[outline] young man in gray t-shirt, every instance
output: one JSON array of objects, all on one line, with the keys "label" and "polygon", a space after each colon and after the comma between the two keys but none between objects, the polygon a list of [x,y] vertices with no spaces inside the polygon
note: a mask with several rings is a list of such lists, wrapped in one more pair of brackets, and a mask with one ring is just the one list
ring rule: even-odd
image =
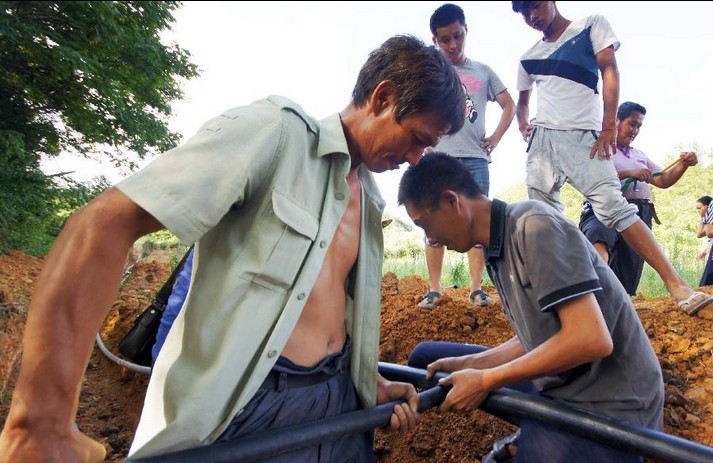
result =
[{"label": "young man in gray t-shirt", "polygon": [[[468,58],[465,54],[465,45],[468,29],[463,10],[457,5],[448,3],[441,6],[435,10],[430,19],[430,27],[433,42],[449,59],[457,71],[467,97],[466,120],[462,128],[452,135],[444,136],[434,149],[448,153],[459,158],[486,195],[488,195],[490,179],[489,168],[492,153],[511,124],[515,114],[515,104],[506,87],[494,71],[485,64]],[[421,308],[434,309],[442,295],[441,283],[442,267],[445,251],[443,247],[426,241],[425,254],[430,283],[430,288],[418,306]],[[493,301],[481,286],[484,267],[484,258],[483,249],[478,246],[467,252],[470,277],[470,302],[477,306],[487,306]],[[498,124],[490,135],[486,135],[485,113],[488,102],[497,102],[502,110]]]},{"label": "young man in gray t-shirt", "polygon": [[[478,243],[486,247],[486,263],[489,274],[496,286],[515,335],[511,340],[491,349],[473,348],[473,353],[455,357],[446,343],[432,343],[418,346],[420,358],[438,359],[427,365],[411,365],[427,368],[429,378],[438,371],[454,372],[440,383],[452,388],[440,409],[461,412],[475,410],[491,390],[531,380],[536,393],[603,415],[660,430],[663,426],[664,391],[660,365],[628,295],[619,281],[574,224],[549,205],[533,200],[510,204],[486,198],[458,160],[444,153],[431,153],[406,171],[401,180],[398,199],[415,223],[423,229],[429,239],[462,253]],[[521,420],[517,451],[527,455],[528,461],[641,462],[641,457],[532,421]]]}]

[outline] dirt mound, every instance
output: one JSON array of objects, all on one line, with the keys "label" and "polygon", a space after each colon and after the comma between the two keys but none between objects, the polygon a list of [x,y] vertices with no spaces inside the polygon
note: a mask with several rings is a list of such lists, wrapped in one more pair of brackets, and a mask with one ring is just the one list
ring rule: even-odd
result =
[{"label": "dirt mound", "polygon": [[[713,428],[706,423],[713,412],[713,308],[705,308],[695,317],[689,317],[679,310],[670,297],[648,300],[639,296],[634,303],[661,363],[666,383],[665,432],[709,446],[713,446]],[[382,321],[380,361],[404,364],[411,349],[422,340],[442,340],[494,346],[513,335],[493,288],[487,288],[496,303],[489,307],[474,309],[467,301],[468,289],[448,289],[436,310],[417,309],[417,303],[428,288],[425,280],[414,276],[397,279],[393,273],[383,277],[381,317]],[[431,409],[423,414],[422,423],[416,431],[402,435],[377,432],[377,448],[380,463],[438,463],[478,461],[492,446],[492,442],[513,432],[513,426],[479,410],[468,415],[443,414]],[[96,348],[87,369],[77,420],[80,429],[105,444],[108,450],[107,461],[120,461],[126,456],[139,415],[148,378],[145,374],[132,372],[111,361]],[[5,420],[21,354],[21,337],[29,298],[44,260],[16,252],[0,255],[0,382],[0,419]],[[124,284],[102,330],[106,346],[116,353],[116,345],[138,314],[146,307],[170,273],[170,259],[165,251],[156,251],[136,264]]]}]

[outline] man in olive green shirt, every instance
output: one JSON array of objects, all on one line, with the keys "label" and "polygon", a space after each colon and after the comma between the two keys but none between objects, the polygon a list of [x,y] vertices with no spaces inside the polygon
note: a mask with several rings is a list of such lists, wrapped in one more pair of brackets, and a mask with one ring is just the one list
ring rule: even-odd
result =
[{"label": "man in olive green shirt", "polygon": [[[190,290],[185,305],[170,332],[155,365],[144,409],[130,457],[142,457],[208,444],[240,427],[250,412],[254,399],[274,398],[305,379],[340,383],[343,391],[356,390],[359,396],[338,413],[402,398],[408,401],[395,407],[389,427],[408,431],[416,426],[418,396],[411,384],[385,381],[377,372],[382,252],[381,215],[384,204],[371,174],[418,162],[423,151],[463,125],[466,101],[456,72],[440,51],[411,36],[394,36],[372,52],[362,68],[348,106],[320,122],[306,115],[296,103],[277,96],[227,111],[204,125],[189,142],[158,157],[147,167],[108,190],[70,218],[49,255],[30,306],[20,375],[0,442],[0,461],[102,461],[105,451],[102,445],[72,427],[82,376],[92,350],[95,335],[116,296],[124,259],[135,239],[166,227],[187,244],[197,242]],[[305,372],[333,358],[339,358],[337,374],[285,375],[285,371]],[[275,426],[304,421],[300,411],[275,417]],[[359,448],[352,453],[335,453],[318,461],[355,461]],[[312,456],[298,452],[292,461],[308,461]]]}]

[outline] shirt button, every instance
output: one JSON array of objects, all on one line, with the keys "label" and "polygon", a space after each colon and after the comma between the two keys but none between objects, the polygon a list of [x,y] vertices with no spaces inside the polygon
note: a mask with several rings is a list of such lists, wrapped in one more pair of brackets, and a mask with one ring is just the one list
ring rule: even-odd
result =
[{"label": "shirt button", "polygon": [[302,292],[298,294],[297,297],[298,300],[303,300],[305,297],[305,293]]},{"label": "shirt button", "polygon": [[340,192],[339,192],[335,194],[335,197],[336,199],[341,201],[342,200],[345,198],[344,194]]},{"label": "shirt button", "polygon": [[268,358],[272,358],[276,356],[277,355],[277,351],[275,350],[270,350],[267,355],[268,355]]},{"label": "shirt button", "polygon": [[319,247],[321,248],[325,248],[327,243],[325,243],[327,242],[323,240],[319,242]]}]

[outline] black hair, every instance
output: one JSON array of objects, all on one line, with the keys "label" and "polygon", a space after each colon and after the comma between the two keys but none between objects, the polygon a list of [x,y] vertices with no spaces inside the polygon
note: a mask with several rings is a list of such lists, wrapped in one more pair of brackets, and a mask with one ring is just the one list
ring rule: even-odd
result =
[{"label": "black hair", "polygon": [[526,12],[530,10],[534,2],[532,1],[512,1],[512,8],[514,12],[518,13],[522,13]]},{"label": "black hair", "polygon": [[709,206],[713,199],[712,197],[708,195],[705,195],[696,200],[696,201],[707,206]]},{"label": "black hair", "polygon": [[436,35],[436,30],[441,27],[445,27],[457,21],[462,25],[465,26],[465,15],[463,9],[459,6],[451,3],[447,3],[437,8],[432,15],[430,19],[430,29],[434,38]]},{"label": "black hair", "polygon": [[618,108],[616,117],[620,121],[622,121],[630,116],[632,112],[636,111],[642,114],[642,115],[646,115],[646,108],[639,104],[629,101],[620,104]]},{"label": "black hair", "polygon": [[415,113],[436,112],[447,129],[446,134],[454,134],[464,125],[466,110],[466,98],[461,81],[455,68],[444,54],[434,46],[429,46],[415,36],[407,35],[397,35],[388,39],[378,48],[371,52],[366,62],[361,68],[352,95],[353,103],[358,107],[363,107],[381,81],[389,81],[393,83],[395,102],[396,123],[405,117]]},{"label": "black hair", "polygon": [[451,190],[471,198],[475,198],[485,195],[466,167],[459,159],[442,152],[430,152],[423,156],[418,164],[409,166],[403,175],[400,181],[397,199],[399,206],[409,202],[419,209],[438,209],[439,202],[441,193],[446,190]]}]

